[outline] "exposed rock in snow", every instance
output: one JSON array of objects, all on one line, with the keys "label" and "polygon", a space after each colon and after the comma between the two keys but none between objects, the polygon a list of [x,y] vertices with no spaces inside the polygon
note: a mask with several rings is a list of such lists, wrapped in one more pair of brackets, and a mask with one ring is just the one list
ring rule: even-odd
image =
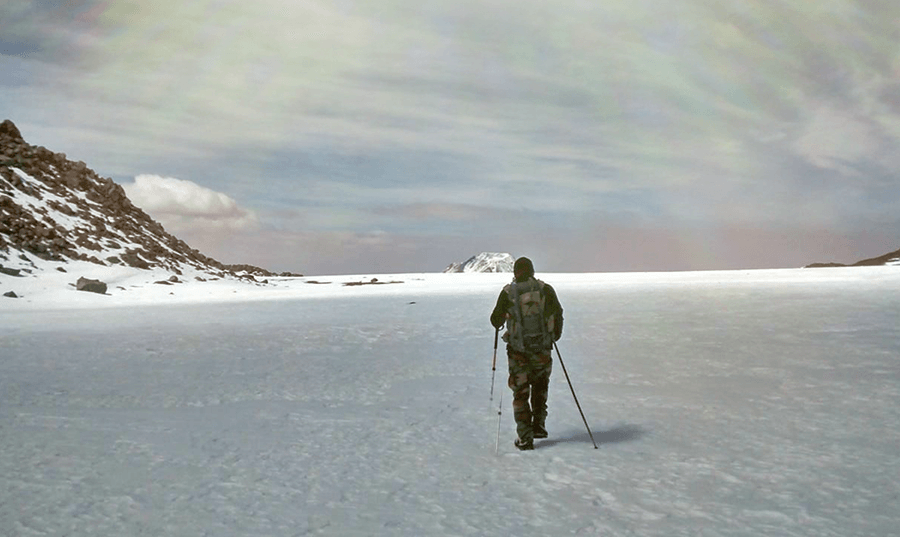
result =
[{"label": "exposed rock in snow", "polygon": [[512,273],[515,260],[511,254],[507,253],[496,253],[484,252],[470,258],[466,261],[462,263],[455,262],[448,266],[443,272],[448,273],[477,272],[493,273],[504,272]]},{"label": "exposed rock in snow", "polygon": [[107,290],[107,284],[99,280],[80,277],[76,284],[76,290],[81,291],[92,292],[100,294],[105,294]]}]

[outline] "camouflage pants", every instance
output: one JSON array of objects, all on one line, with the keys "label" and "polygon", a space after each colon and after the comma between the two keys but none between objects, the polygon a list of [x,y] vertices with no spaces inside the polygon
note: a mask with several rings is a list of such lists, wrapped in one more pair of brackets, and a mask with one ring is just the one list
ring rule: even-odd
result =
[{"label": "camouflage pants", "polygon": [[549,382],[552,366],[552,361],[550,351],[543,353],[521,353],[508,348],[508,356],[509,376],[508,385],[513,392],[513,411],[515,420],[517,424],[517,433],[519,438],[524,441],[533,441],[533,424],[544,426],[547,413],[547,404]]}]

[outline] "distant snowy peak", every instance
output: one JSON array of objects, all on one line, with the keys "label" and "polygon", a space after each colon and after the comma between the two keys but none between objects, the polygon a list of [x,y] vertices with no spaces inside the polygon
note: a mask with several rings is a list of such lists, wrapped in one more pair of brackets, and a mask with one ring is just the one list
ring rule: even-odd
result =
[{"label": "distant snowy peak", "polygon": [[490,273],[512,273],[515,260],[511,254],[505,253],[498,253],[484,252],[470,258],[466,261],[462,263],[455,262],[448,266],[443,272],[448,273],[469,273],[473,272]]}]

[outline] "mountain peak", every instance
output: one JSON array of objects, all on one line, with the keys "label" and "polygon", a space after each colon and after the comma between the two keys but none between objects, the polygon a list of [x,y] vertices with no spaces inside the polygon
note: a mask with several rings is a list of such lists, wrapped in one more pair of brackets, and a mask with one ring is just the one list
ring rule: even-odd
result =
[{"label": "mountain peak", "polygon": [[11,120],[7,119],[0,123],[0,136],[6,136],[15,140],[24,141],[20,132],[14,123]]},{"label": "mountain peak", "polygon": [[504,273],[512,273],[515,260],[511,254],[506,253],[483,252],[462,263],[455,262],[449,265],[443,272],[448,273],[476,272],[493,273],[503,272]]}]

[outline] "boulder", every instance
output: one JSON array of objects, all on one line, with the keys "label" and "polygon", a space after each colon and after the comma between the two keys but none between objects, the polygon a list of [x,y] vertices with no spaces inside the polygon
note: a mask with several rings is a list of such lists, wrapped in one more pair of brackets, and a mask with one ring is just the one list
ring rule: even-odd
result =
[{"label": "boulder", "polygon": [[80,277],[76,284],[76,289],[79,291],[87,291],[101,294],[105,294],[107,290],[107,284],[99,280],[84,278],[86,277]]},{"label": "boulder", "polygon": [[4,293],[4,297],[14,298],[18,298],[17,294],[13,291],[11,291]]},{"label": "boulder", "polygon": [[21,270],[19,269],[15,269],[4,267],[0,264],[0,273],[12,276],[20,277],[21,275]]}]

